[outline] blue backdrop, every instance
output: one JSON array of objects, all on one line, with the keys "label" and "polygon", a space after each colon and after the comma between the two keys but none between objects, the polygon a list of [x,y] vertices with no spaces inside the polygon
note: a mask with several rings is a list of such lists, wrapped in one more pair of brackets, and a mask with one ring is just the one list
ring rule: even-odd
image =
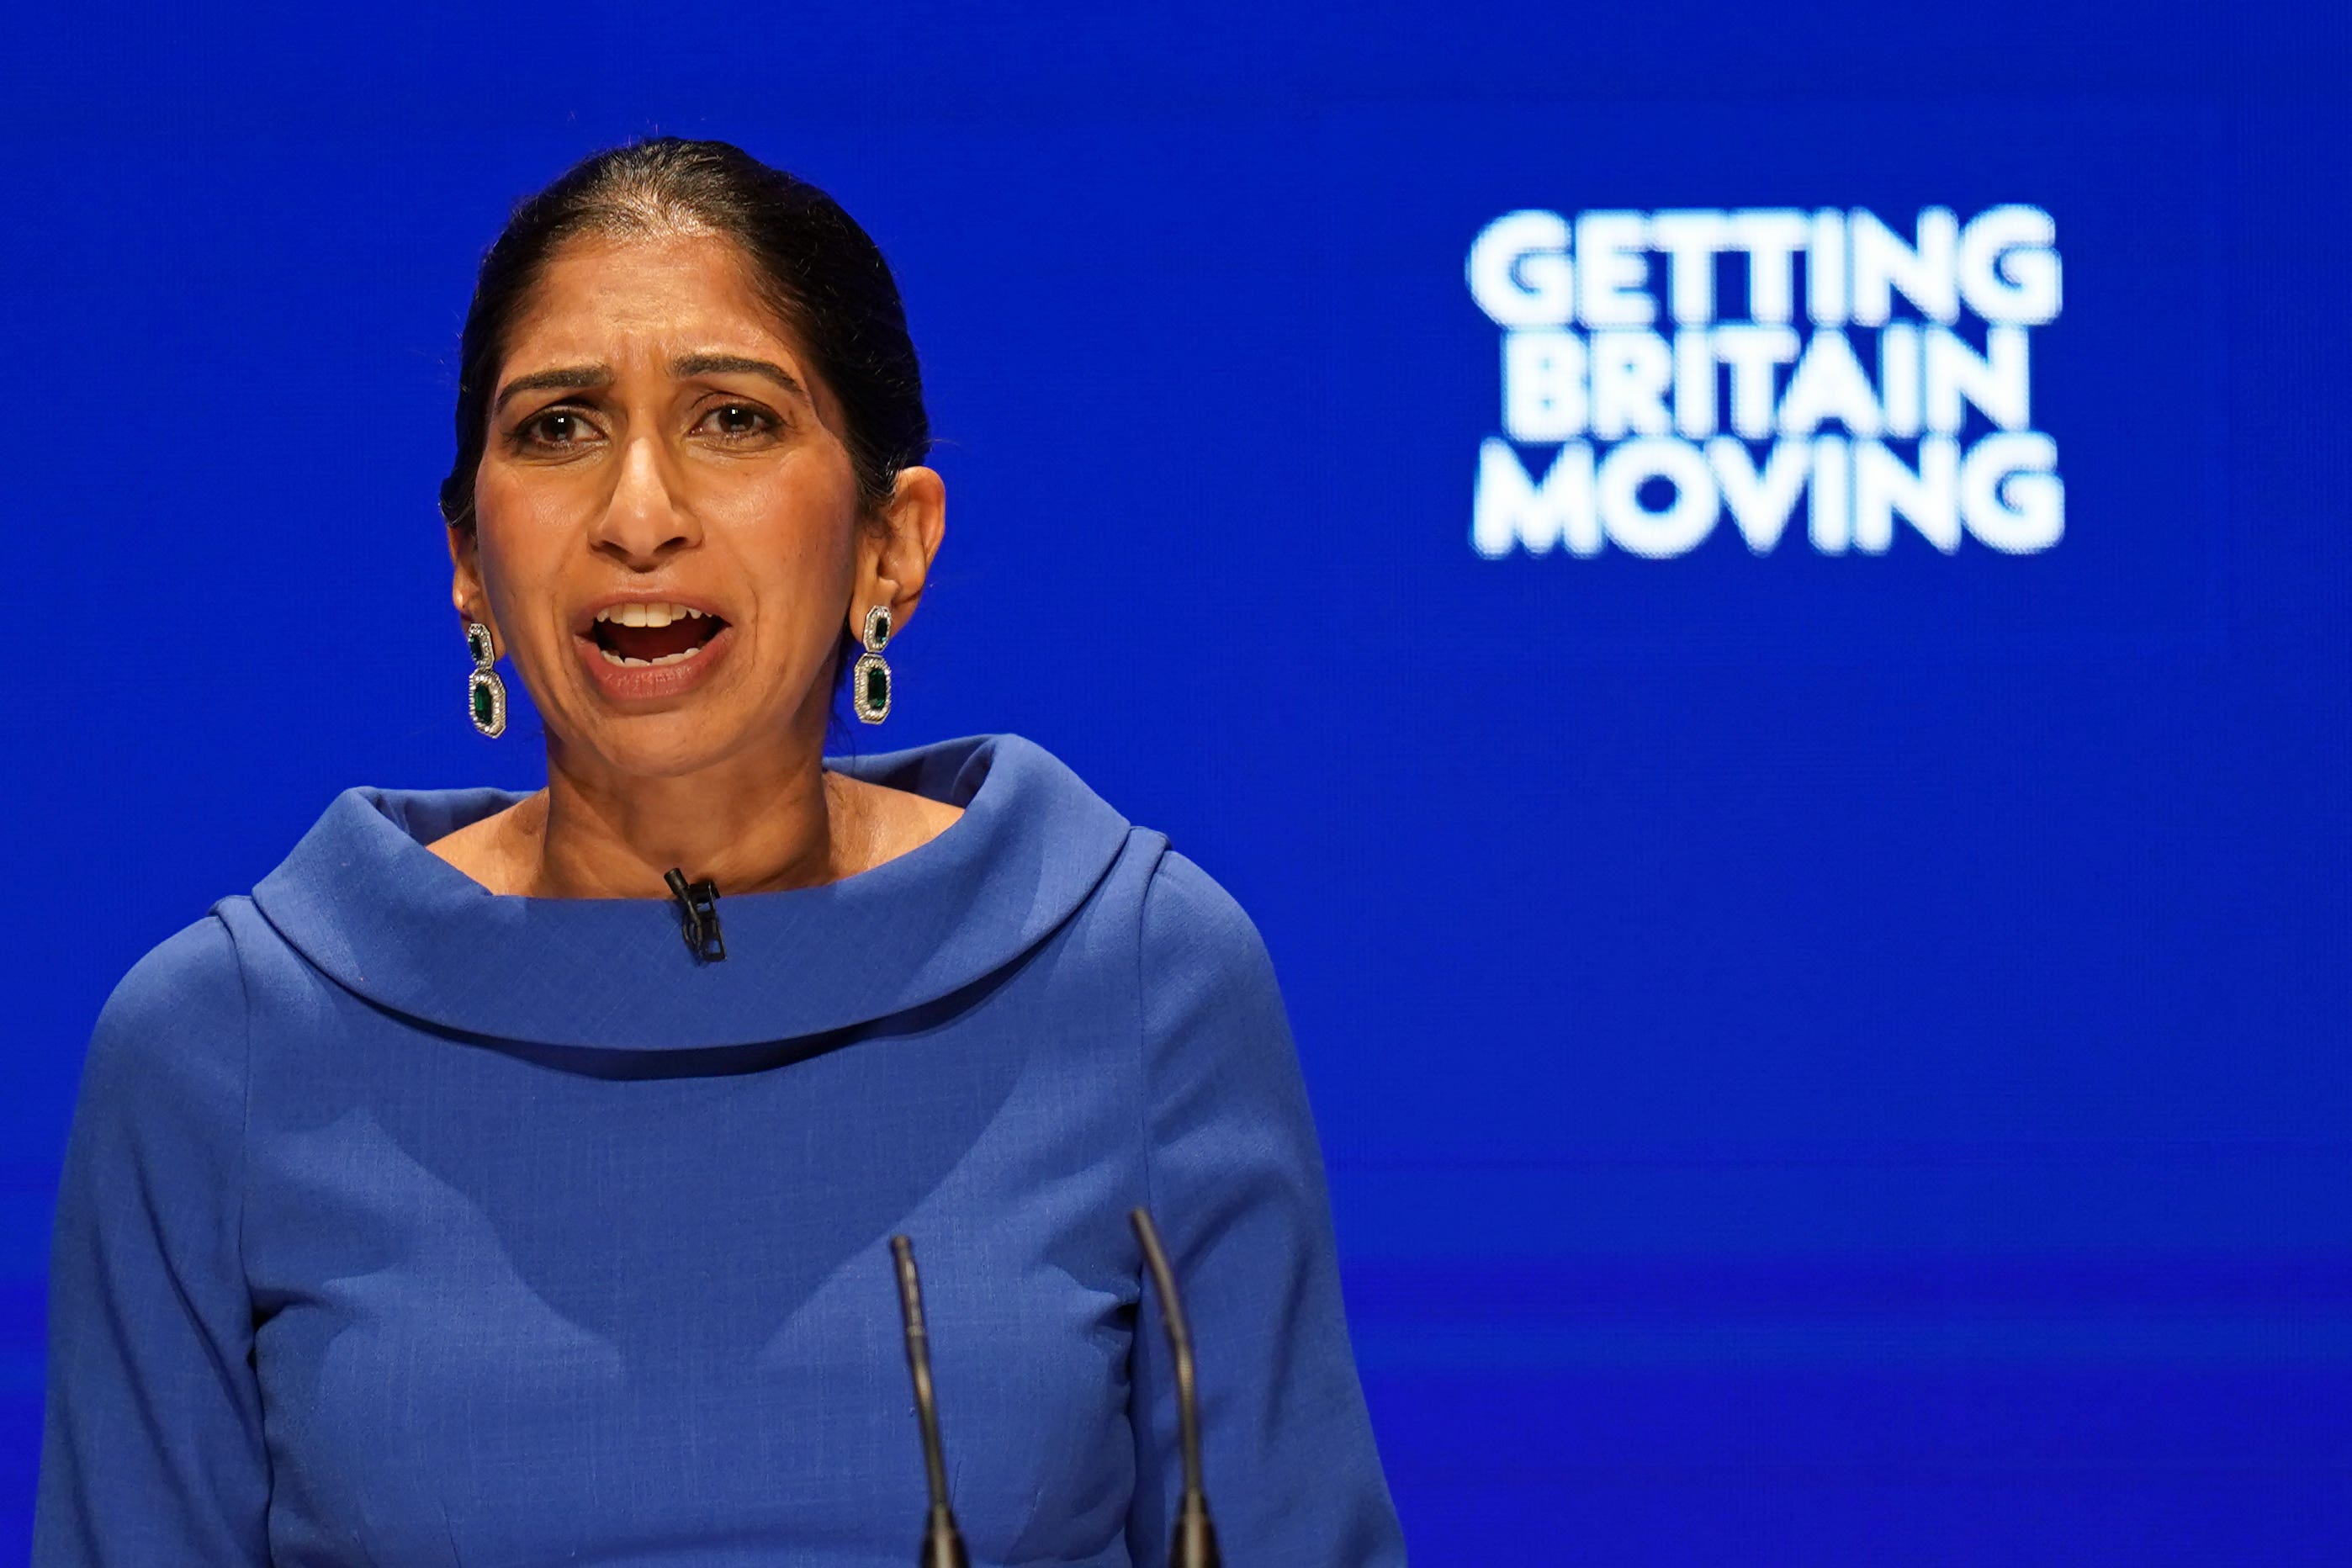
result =
[{"label": "blue backdrop", "polygon": [[[879,746],[993,729],[1032,735],[1223,880],[1259,921],[1280,968],[1328,1148],[1360,1364],[1417,1563],[2279,1564],[2352,1562],[2351,562],[2343,488],[2351,41],[2340,5],[1707,4],[1540,9],[1470,1],[1337,18],[1306,5],[900,9],[647,8],[338,10],[288,23],[70,6],[16,18],[0,71],[0,276],[19,681],[5,774],[16,880],[0,960],[13,1012],[0,1110],[0,1557],[29,1536],[49,1205],[84,1039],[107,989],[142,950],[266,872],[342,785],[535,784],[534,724],[496,745],[469,730],[435,497],[471,267],[512,199],[598,145],[653,131],[725,136],[834,190],[892,256],[929,373],[950,530]],[[1834,419],[1772,412],[1808,487],[1769,550],[1700,506],[1733,411],[1666,402],[1654,356],[1769,340],[1773,261],[1751,249],[1674,261],[1654,214],[1739,214],[1751,239],[1786,212],[1808,225],[1788,325]],[[1914,342],[1943,332],[1960,452],[2018,426],[2053,445],[2063,532],[2023,550],[1948,526],[2047,502],[2052,483],[1913,481],[1883,549],[1848,546],[1874,420],[1887,459],[1923,473],[1861,274],[1876,266]],[[1936,226],[2009,205],[2048,214],[2055,238],[1994,256],[1955,314]],[[1508,213],[1555,213],[1573,242],[1502,258],[1519,350],[1469,287],[1472,243]],[[1978,305],[2041,255],[2063,277],[2020,373]],[[1505,530],[1487,552],[1472,536],[1482,482]],[[1865,213],[1902,242],[1865,254]]]}]

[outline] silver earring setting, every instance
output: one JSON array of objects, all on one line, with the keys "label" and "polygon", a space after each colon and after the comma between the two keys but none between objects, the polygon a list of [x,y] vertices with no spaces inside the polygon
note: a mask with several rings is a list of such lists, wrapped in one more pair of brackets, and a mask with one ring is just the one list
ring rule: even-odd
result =
[{"label": "silver earring setting", "polygon": [[868,609],[862,629],[863,651],[856,661],[851,677],[851,692],[854,710],[861,722],[878,725],[888,716],[893,696],[892,671],[881,654],[892,633],[892,619],[887,606],[878,604]]},{"label": "silver earring setting", "polygon": [[466,625],[466,637],[474,665],[468,678],[468,714],[475,728],[486,737],[496,738],[503,733],[507,723],[507,694],[500,676],[495,671],[496,651],[491,631],[484,623],[468,620]]}]

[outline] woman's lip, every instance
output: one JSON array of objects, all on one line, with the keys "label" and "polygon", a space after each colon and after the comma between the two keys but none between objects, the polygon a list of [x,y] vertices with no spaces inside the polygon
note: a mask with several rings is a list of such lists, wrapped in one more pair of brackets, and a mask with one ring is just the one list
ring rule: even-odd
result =
[{"label": "woman's lip", "polygon": [[592,682],[610,701],[634,703],[672,698],[688,690],[705,679],[732,645],[733,628],[723,625],[693,656],[671,664],[618,665],[606,658],[602,646],[591,637],[574,634],[575,653]]}]

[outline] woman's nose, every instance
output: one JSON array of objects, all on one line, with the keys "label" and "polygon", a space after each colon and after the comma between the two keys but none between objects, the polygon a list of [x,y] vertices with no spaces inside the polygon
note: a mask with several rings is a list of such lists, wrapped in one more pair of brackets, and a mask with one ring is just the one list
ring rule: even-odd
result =
[{"label": "woman's nose", "polygon": [[677,550],[699,542],[699,529],[677,492],[674,473],[659,441],[640,436],[628,441],[623,449],[619,469],[606,508],[594,531],[593,544],[639,568],[654,566]]}]

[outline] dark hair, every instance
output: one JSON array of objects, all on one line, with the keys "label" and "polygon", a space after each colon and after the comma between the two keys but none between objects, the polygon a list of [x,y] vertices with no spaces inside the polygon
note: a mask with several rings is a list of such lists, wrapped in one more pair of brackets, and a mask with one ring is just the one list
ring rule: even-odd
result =
[{"label": "dark hair", "polygon": [[463,332],[456,409],[456,459],[440,489],[440,512],[453,529],[473,527],[475,478],[487,444],[489,404],[513,323],[556,249],[574,237],[709,230],[726,236],[741,247],[761,292],[799,338],[843,408],[848,447],[862,504],[869,512],[892,495],[897,469],[923,462],[931,444],[918,363],[895,282],[877,244],[826,193],[725,142],[668,137],[637,142],[590,156],[518,205],[481,263]]},{"label": "dark hair", "polygon": [[[797,336],[843,410],[847,447],[862,507],[869,515],[893,494],[897,470],[923,462],[931,445],[919,366],[895,281],[877,244],[827,193],[724,142],[668,137],[635,142],[587,157],[518,205],[482,260],[463,331],[455,416],[456,457],[440,489],[439,508],[449,527],[468,531],[475,526],[475,479],[488,442],[489,405],[512,327],[556,250],[575,237],[709,231],[726,236],[743,251],[758,290]],[[848,734],[838,710],[859,640],[845,629],[836,641],[834,730]]]}]

